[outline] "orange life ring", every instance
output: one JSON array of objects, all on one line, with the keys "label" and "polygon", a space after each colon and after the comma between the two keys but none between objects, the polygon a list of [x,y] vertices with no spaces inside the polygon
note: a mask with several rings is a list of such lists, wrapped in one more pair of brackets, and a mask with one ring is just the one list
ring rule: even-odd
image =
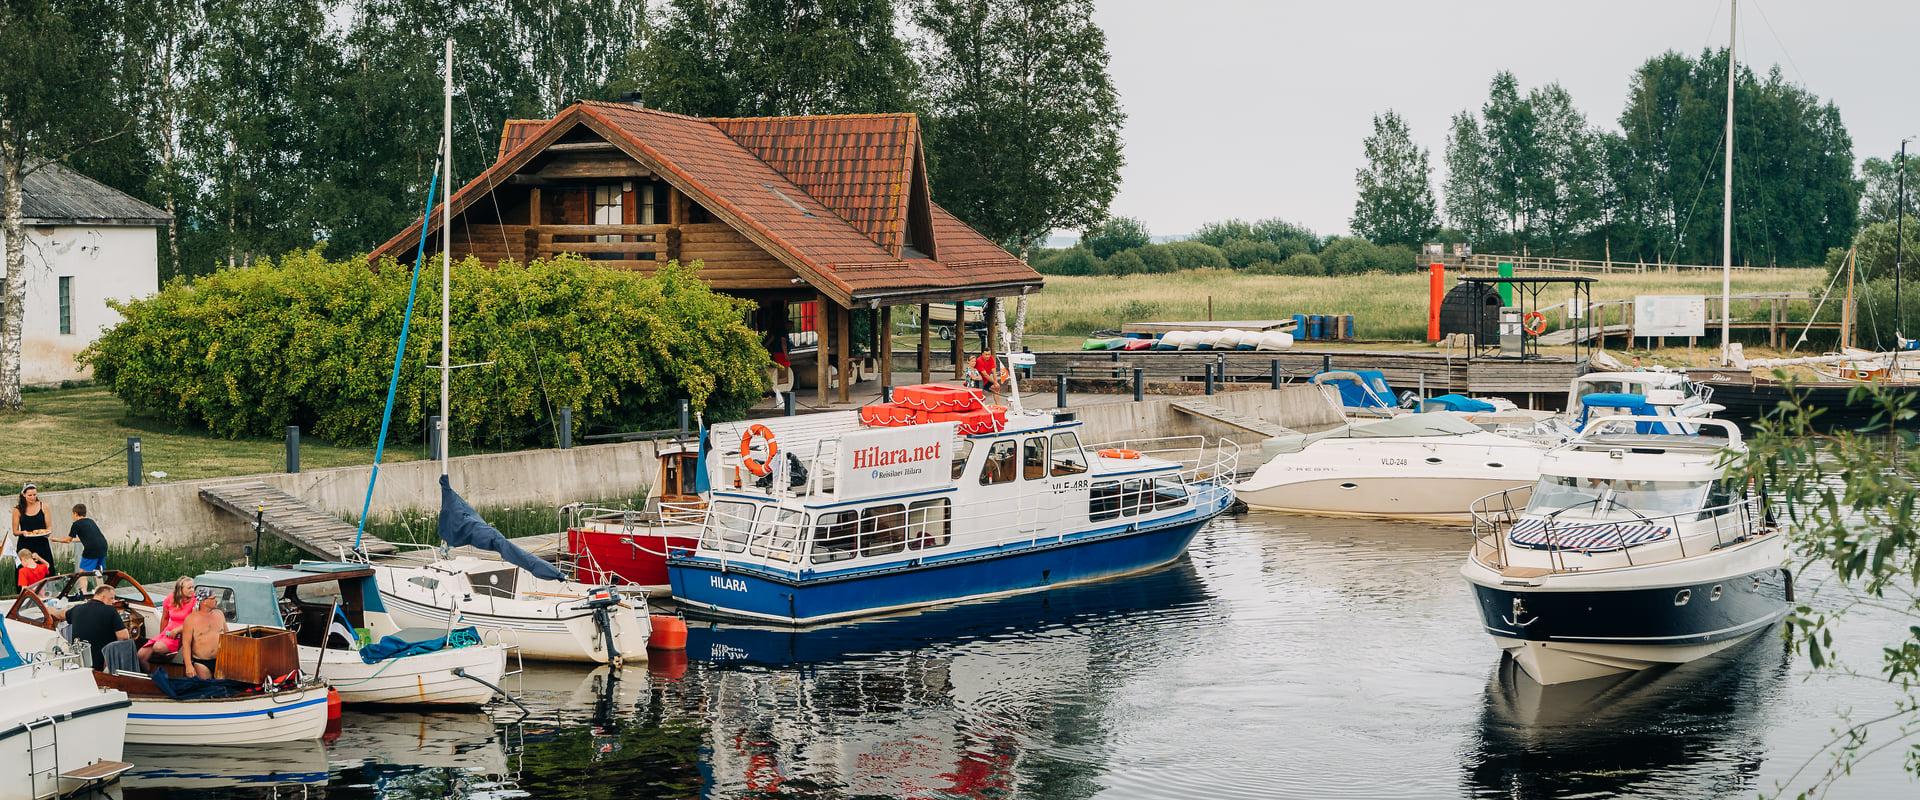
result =
[{"label": "orange life ring", "polygon": [[1138,459],[1141,454],[1137,451],[1129,449],[1119,448],[1109,448],[1098,451],[1098,455],[1105,458],[1132,459]]},{"label": "orange life ring", "polygon": [[[773,432],[763,424],[754,424],[743,433],[740,448],[743,466],[753,475],[763,477],[769,474],[771,470],[769,465],[778,454],[778,446]],[[752,457],[752,442],[757,435],[764,440],[767,448],[767,455],[765,463]]]},{"label": "orange life ring", "polygon": [[1528,335],[1538,336],[1545,332],[1547,325],[1545,315],[1537,311],[1526,312],[1523,318],[1523,328]]}]

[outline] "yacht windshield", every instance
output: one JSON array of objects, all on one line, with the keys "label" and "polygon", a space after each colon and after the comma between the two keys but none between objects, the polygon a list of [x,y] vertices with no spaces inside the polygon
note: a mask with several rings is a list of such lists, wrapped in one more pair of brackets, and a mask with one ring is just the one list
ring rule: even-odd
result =
[{"label": "yacht windshield", "polygon": [[1534,489],[1527,513],[1539,515],[1571,514],[1577,516],[1622,512],[1649,518],[1700,510],[1708,482],[1589,478],[1547,475],[1542,477]]}]

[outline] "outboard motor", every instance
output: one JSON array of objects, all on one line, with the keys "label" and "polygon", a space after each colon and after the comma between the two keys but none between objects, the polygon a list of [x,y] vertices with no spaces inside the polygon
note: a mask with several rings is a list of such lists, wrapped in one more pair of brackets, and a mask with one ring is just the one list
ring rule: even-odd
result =
[{"label": "outboard motor", "polygon": [[575,609],[589,609],[593,611],[595,624],[601,634],[608,663],[616,663],[622,658],[614,642],[612,609],[618,607],[621,602],[621,597],[611,584],[594,590],[585,601],[573,607]]}]

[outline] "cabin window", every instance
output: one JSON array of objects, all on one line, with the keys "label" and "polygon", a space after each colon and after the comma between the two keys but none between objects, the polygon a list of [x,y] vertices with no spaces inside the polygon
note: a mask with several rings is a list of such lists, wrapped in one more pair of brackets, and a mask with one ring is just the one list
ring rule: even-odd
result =
[{"label": "cabin window", "polygon": [[503,598],[512,598],[515,594],[519,567],[511,567],[484,572],[469,572],[468,577],[469,583],[474,593]]},{"label": "cabin window", "polygon": [[764,547],[757,547],[756,551],[780,560],[791,561],[795,559],[795,551],[805,526],[806,513],[793,509],[776,509],[770,523],[764,526],[765,532],[763,537]]},{"label": "cabin window", "polygon": [[[1129,480],[1122,483],[1121,498],[1121,515],[1126,516],[1133,516],[1139,514],[1148,490],[1148,483],[1143,480]],[[1146,501],[1148,511],[1152,508],[1151,501]]]},{"label": "cabin window", "polygon": [[820,515],[816,526],[811,557],[812,563],[823,563],[849,559],[856,553],[861,518],[858,512],[843,511]]},{"label": "cabin window", "polygon": [[703,532],[701,547],[712,550],[724,550],[728,552],[742,552],[751,537],[754,526],[754,504],[735,501],[724,501],[712,504],[707,517],[707,524]]},{"label": "cabin window", "polygon": [[663,460],[662,471],[662,498],[688,497],[699,494],[695,489],[698,460],[697,453],[682,453],[668,456]]},{"label": "cabin window", "polygon": [[1092,485],[1089,496],[1089,515],[1091,520],[1095,522],[1110,520],[1120,516],[1121,503],[1120,498],[1121,486],[1115,482],[1101,482]]},{"label": "cabin window", "polygon": [[963,438],[958,440],[958,444],[954,447],[951,478],[957,481],[964,475],[973,447],[972,439]]},{"label": "cabin window", "polygon": [[[606,184],[594,186],[592,217],[592,223],[596,225],[618,225],[623,223],[623,196],[622,187],[618,184]],[[591,253],[588,257],[592,260],[620,260],[626,256],[616,253]],[[597,242],[614,243],[622,241],[621,235],[599,235],[592,238]]]},{"label": "cabin window", "polygon": [[993,485],[1014,482],[1016,475],[1015,454],[1016,442],[1010,438],[993,442],[989,447],[980,476],[980,485]]},{"label": "cabin window", "polygon": [[912,549],[925,549],[943,546],[951,540],[950,502],[946,497],[916,502],[910,505],[908,513],[908,546]]},{"label": "cabin window", "polygon": [[1185,503],[1188,495],[1188,489],[1178,475],[1156,478],[1153,485],[1154,502],[1153,507],[1157,509],[1165,509],[1181,507]]},{"label": "cabin window", "polygon": [[885,555],[899,552],[905,548],[907,532],[907,516],[905,506],[897,504],[867,508],[862,514],[859,529],[860,555],[865,556]]},{"label": "cabin window", "polygon": [[1528,513],[1538,515],[1568,512],[1577,515],[1585,514],[1627,513],[1649,518],[1698,511],[1708,486],[1706,482],[1591,478],[1546,475],[1537,483],[1528,506]]},{"label": "cabin window", "polygon": [[439,583],[438,579],[422,576],[417,576],[409,578],[407,582],[420,586],[431,591],[437,591]]},{"label": "cabin window", "polygon": [[1051,438],[1051,449],[1052,453],[1051,472],[1052,476],[1065,476],[1085,473],[1088,469],[1087,462],[1076,435],[1070,432],[1055,433]]},{"label": "cabin window", "polygon": [[209,593],[216,600],[216,604],[228,622],[234,622],[238,619],[236,595],[232,588],[226,587],[205,586],[203,585],[198,588]]},{"label": "cabin window", "polygon": [[1722,508],[1738,502],[1742,499],[1737,481],[1732,479],[1722,479],[1713,482],[1710,487],[1700,518],[1704,519],[1715,514],[1723,513]]},{"label": "cabin window", "polygon": [[1025,480],[1038,480],[1046,478],[1048,474],[1046,437],[1030,437],[1024,441],[1022,451],[1022,472]]}]

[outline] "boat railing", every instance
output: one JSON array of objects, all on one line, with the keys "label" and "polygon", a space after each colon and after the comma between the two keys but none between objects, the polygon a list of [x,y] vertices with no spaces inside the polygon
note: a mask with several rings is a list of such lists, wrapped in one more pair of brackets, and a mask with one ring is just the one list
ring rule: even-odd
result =
[{"label": "boat railing", "polygon": [[12,685],[17,681],[31,680],[45,673],[77,669],[89,669],[92,663],[90,647],[84,640],[70,643],[54,642],[44,651],[22,651],[17,653],[22,662],[22,666],[12,669],[0,671],[0,687]]},{"label": "boat railing", "polygon": [[[1511,531],[1518,522],[1528,517],[1525,499],[1515,505],[1520,492],[1531,492],[1531,485],[1509,488],[1480,497],[1470,505],[1474,559],[1500,571],[1515,566],[1512,556],[1515,549],[1546,553],[1548,560],[1547,572],[1553,574],[1635,566],[1678,560],[1733,545],[1773,530],[1758,496],[1698,509],[1652,517],[1637,515],[1615,519],[1562,522],[1550,514],[1532,514],[1543,526],[1533,538],[1538,544],[1512,542]],[[1668,535],[1646,541],[1629,541],[1630,526],[1666,527]],[[1590,557],[1618,554],[1620,563],[1593,565]],[[1674,549],[1652,549],[1669,542],[1678,546]],[[1569,555],[1584,559],[1579,562],[1569,562]],[[1712,542],[1700,541],[1709,532]],[[1692,525],[1707,521],[1711,527]]]},{"label": "boat railing", "polygon": [[660,538],[664,533],[659,529],[666,525],[705,526],[709,505],[707,501],[673,502],[661,501],[657,511],[614,508],[580,507],[575,511],[573,528],[583,528],[589,525],[598,525],[608,532],[618,534],[620,541],[636,551],[654,556],[664,557],[668,555],[663,544],[658,549],[634,538],[637,533],[651,532],[651,538]]},{"label": "boat railing", "polygon": [[1239,472],[1240,448],[1237,443],[1225,438],[1210,440],[1200,435],[1178,436],[1116,440],[1085,446],[1088,452],[1098,453],[1103,450],[1119,450],[1135,452],[1144,457],[1181,464],[1180,476],[1188,483],[1231,484]]},{"label": "boat railing", "polygon": [[[757,564],[784,562],[796,567],[831,568],[845,561],[885,557],[890,564],[958,542],[971,549],[1043,544],[1065,539],[1067,522],[1140,526],[1194,507],[1206,508],[1223,501],[1233,480],[1239,452],[1237,444],[1222,440],[1218,444],[1192,443],[1154,449],[1162,453],[1184,448],[1192,453],[1178,471],[1113,479],[1113,490],[1090,495],[1087,501],[1068,500],[1080,496],[1058,492],[1056,479],[1088,474],[1086,465],[1050,461],[1044,481],[1030,474],[1021,475],[1022,492],[990,502],[959,504],[950,495],[901,499],[892,503],[881,497],[846,510],[803,511],[792,507],[721,500],[708,506],[699,551],[727,567],[737,558]],[[1043,469],[1016,463],[1015,470]]]}]

